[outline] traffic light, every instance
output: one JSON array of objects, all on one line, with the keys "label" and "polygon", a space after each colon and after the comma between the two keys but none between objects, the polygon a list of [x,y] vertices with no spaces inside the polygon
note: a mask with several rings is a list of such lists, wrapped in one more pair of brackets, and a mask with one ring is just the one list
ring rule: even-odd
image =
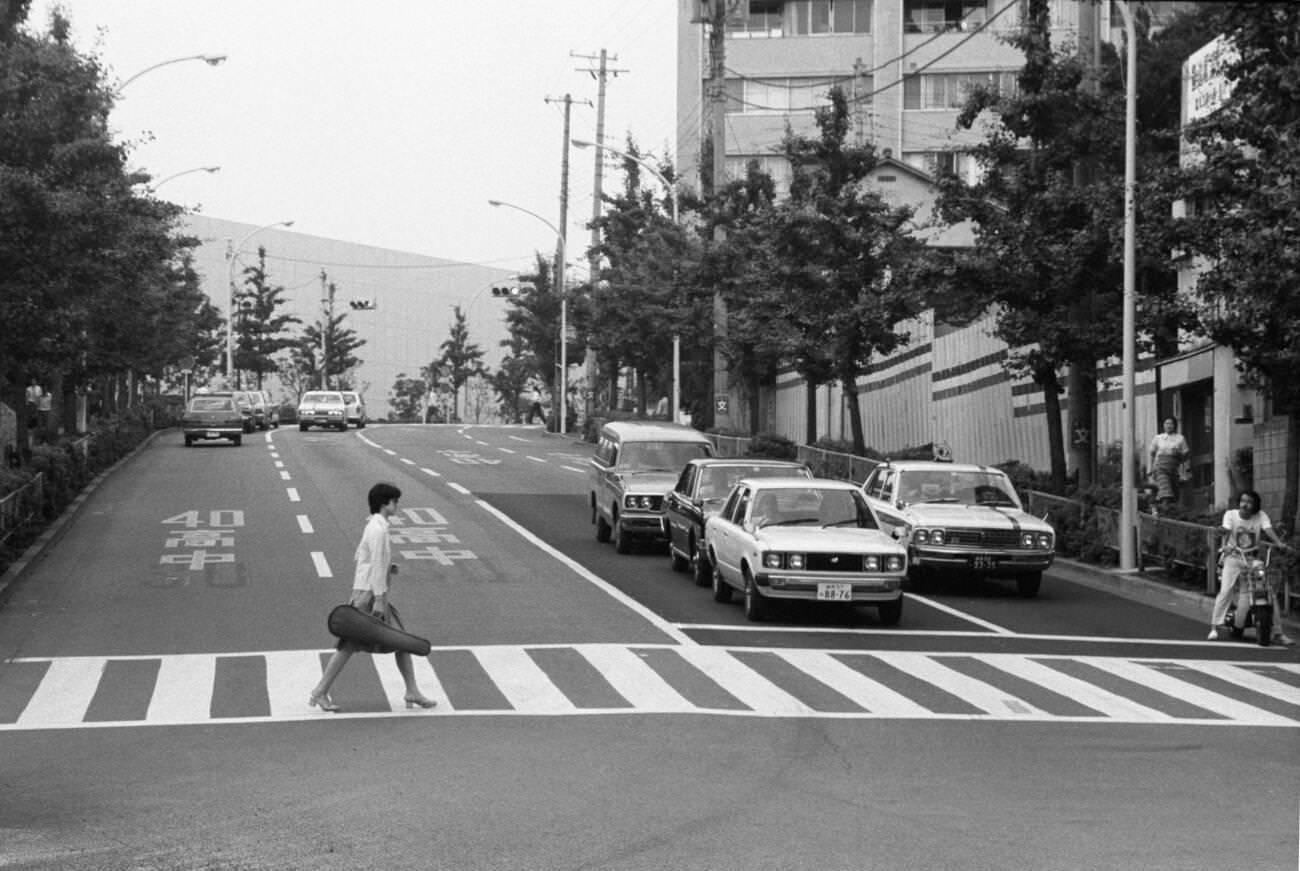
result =
[{"label": "traffic light", "polygon": [[530,293],[536,289],[531,283],[518,283],[517,281],[509,284],[499,285],[492,286],[491,290],[493,297],[517,297],[525,293]]},{"label": "traffic light", "polygon": [[349,301],[349,305],[354,310],[375,310],[377,307],[377,302],[373,299],[355,298]]}]

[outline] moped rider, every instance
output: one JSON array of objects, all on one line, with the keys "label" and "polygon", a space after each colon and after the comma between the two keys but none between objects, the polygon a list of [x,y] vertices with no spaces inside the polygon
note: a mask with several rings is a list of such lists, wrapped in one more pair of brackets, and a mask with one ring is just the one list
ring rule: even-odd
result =
[{"label": "moped rider", "polygon": [[[1248,569],[1249,560],[1257,556],[1263,537],[1281,550],[1292,551],[1291,547],[1282,542],[1273,529],[1268,515],[1260,509],[1261,499],[1257,491],[1250,489],[1241,492],[1237,508],[1226,511],[1222,521],[1225,536],[1219,591],[1214,603],[1208,640],[1219,639],[1219,627],[1223,625],[1230,605],[1237,593],[1237,583],[1243,572]],[[1275,622],[1275,633],[1285,645],[1291,643],[1291,639],[1281,632],[1280,624]],[[1274,614],[1281,614],[1271,589],[1269,594],[1274,606]],[[1245,614],[1239,611],[1236,620],[1244,622]]]}]

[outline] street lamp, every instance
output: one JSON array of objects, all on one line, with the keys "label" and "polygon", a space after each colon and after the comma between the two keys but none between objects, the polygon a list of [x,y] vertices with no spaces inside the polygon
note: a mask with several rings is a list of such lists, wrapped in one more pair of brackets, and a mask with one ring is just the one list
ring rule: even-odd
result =
[{"label": "street lamp", "polygon": [[205,167],[197,167],[172,174],[149,186],[149,191],[155,191],[164,184],[178,177],[197,172],[205,172],[211,174],[220,170],[221,166],[209,166]]},{"label": "street lamp", "polygon": [[229,253],[228,276],[228,317],[226,341],[226,376],[228,383],[233,376],[233,361],[234,339],[233,334],[234,318],[235,280],[234,276],[236,259],[243,245],[255,235],[265,230],[280,226],[289,227],[293,226],[294,220],[276,222],[259,227],[246,234],[237,244],[233,245]]},{"label": "street lamp", "polygon": [[558,242],[558,252],[556,268],[556,281],[561,303],[560,342],[559,415],[557,430],[561,435],[567,433],[567,299],[565,289],[565,273],[566,241],[564,232],[549,221],[536,213],[524,208],[507,202],[496,200],[488,200],[490,206],[511,208],[529,215],[545,224],[556,235]]},{"label": "street lamp", "polygon": [[142,76],[156,69],[168,65],[196,60],[202,61],[210,66],[216,66],[222,63],[227,59],[227,55],[214,55],[202,54],[171,59],[154,64],[132,75],[117,87],[115,93],[119,94],[131,83]]},{"label": "street lamp", "polygon": [[[584,149],[590,147],[609,152],[622,158],[635,162],[661,182],[671,198],[671,213],[674,226],[679,226],[678,199],[673,183],[656,167],[644,159],[606,145],[572,138],[571,142],[575,147]],[[672,362],[673,372],[672,402],[671,419],[676,422],[679,418],[680,400],[680,337],[675,331],[672,338],[673,356]]]}]

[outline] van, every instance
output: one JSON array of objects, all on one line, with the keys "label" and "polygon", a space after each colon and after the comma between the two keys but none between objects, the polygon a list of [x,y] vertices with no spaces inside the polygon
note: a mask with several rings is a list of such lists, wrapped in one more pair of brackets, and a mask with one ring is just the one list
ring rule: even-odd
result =
[{"label": "van", "polygon": [[596,539],[600,542],[614,541],[617,553],[630,553],[635,540],[662,542],[667,539],[664,506],[667,495],[673,488],[681,471],[691,459],[714,456],[713,444],[707,436],[690,427],[671,423],[644,421],[614,421],[603,425],[599,433],[595,453],[590,463],[590,500],[592,521],[596,527]]}]

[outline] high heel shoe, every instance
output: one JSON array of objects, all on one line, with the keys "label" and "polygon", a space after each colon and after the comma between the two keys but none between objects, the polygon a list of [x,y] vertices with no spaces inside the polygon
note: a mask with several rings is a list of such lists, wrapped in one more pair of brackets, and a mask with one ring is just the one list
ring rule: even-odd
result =
[{"label": "high heel shoe", "polygon": [[309,697],[309,706],[319,707],[322,711],[332,713],[340,712],[341,708],[333,702],[327,693],[323,693],[318,695],[313,693]]},{"label": "high heel shoe", "polygon": [[418,707],[426,709],[436,707],[436,701],[427,698],[420,694],[406,695],[404,699],[407,710]]}]

